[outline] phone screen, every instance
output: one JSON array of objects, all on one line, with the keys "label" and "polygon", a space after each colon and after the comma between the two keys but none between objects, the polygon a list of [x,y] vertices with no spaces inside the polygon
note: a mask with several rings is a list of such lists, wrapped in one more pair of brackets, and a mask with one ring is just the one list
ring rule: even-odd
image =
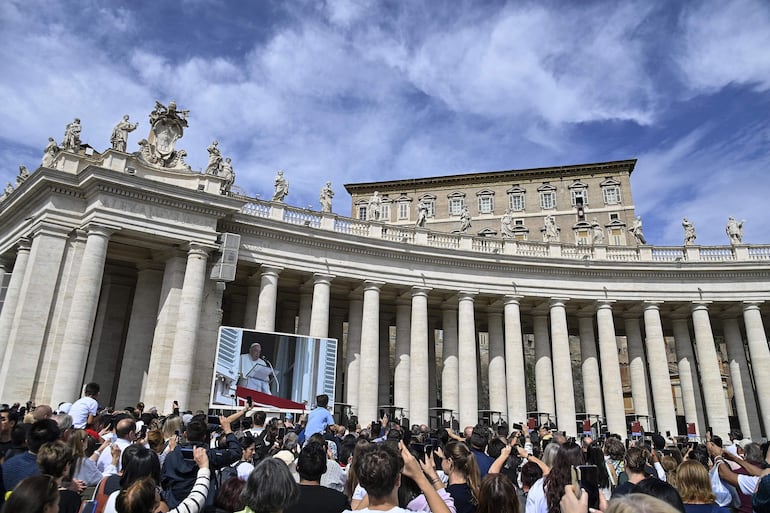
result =
[{"label": "phone screen", "polygon": [[579,485],[588,495],[588,508],[599,509],[599,493],[600,493],[598,485],[598,468],[593,465],[582,465],[578,467],[578,473]]},{"label": "phone screen", "polygon": [[285,435],[285,428],[283,427],[279,427],[278,430],[278,437],[279,439],[283,439]]}]

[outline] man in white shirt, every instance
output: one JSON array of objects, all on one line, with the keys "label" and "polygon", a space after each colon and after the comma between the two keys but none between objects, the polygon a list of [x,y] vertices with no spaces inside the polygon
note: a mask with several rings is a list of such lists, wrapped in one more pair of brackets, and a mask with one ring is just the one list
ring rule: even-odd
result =
[{"label": "man in white shirt", "polygon": [[[131,418],[124,418],[119,420],[116,426],[115,433],[117,437],[115,443],[120,449],[121,455],[118,459],[117,471],[121,471],[121,466],[122,452],[136,440],[136,422]],[[111,451],[104,450],[99,457],[97,464],[97,468],[100,472],[104,472],[107,467],[111,465],[112,461]]]},{"label": "man in white shirt", "polygon": [[99,384],[92,382],[86,385],[84,396],[73,403],[69,410],[69,414],[72,418],[73,422],[74,429],[83,429],[92,424],[97,413],[98,407],[97,399],[99,394],[100,388]]},{"label": "man in white shirt", "polygon": [[270,385],[270,380],[273,376],[272,368],[265,359],[261,357],[261,345],[258,343],[252,343],[248,353],[241,355],[240,360],[240,365],[241,385],[253,390],[267,394],[271,394]]}]

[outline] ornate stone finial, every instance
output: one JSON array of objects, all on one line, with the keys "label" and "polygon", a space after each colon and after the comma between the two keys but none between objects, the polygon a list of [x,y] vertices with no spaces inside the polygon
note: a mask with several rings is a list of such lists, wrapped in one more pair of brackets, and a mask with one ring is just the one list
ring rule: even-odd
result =
[{"label": "ornate stone finial", "polygon": [[189,110],[177,110],[176,102],[170,101],[168,107],[157,101],[155,107],[149,116],[150,122],[150,132],[146,140],[139,141],[141,158],[147,163],[164,168],[189,169],[188,165],[184,163],[182,150],[177,151],[175,147],[176,141],[183,136],[184,130],[188,125],[187,118]]},{"label": "ornate stone finial", "polygon": [[726,228],[726,232],[730,241],[730,245],[743,244],[743,226],[746,221],[744,220],[738,222],[734,217],[730,216],[727,223]]},{"label": "ornate stone finial", "polygon": [[331,181],[327,181],[320,191],[319,199],[321,206],[321,211],[325,213],[332,213],[332,199],[334,195],[334,192],[331,187]]},{"label": "ornate stone finial", "polygon": [[129,114],[126,114],[121,121],[117,123],[113,129],[110,141],[114,150],[126,152],[128,133],[133,131],[138,127],[138,123],[129,123]]},{"label": "ornate stone finial", "polygon": [[378,192],[379,191],[374,191],[368,203],[367,214],[367,219],[376,221],[380,220],[381,212],[381,207],[382,199]]},{"label": "ornate stone finial", "polygon": [[231,157],[226,157],[220,166],[220,170],[219,174],[224,180],[222,183],[220,191],[223,196],[229,193],[233,184],[235,180],[235,174],[233,168],[231,164]]},{"label": "ornate stone finial", "polygon": [[595,245],[599,245],[604,244],[605,235],[603,229],[596,218],[594,218],[592,224],[592,243]]},{"label": "ornate stone finial", "polygon": [[693,223],[685,216],[682,221],[682,225],[684,230],[684,246],[694,245],[697,237]]},{"label": "ornate stone finial", "polygon": [[41,165],[45,167],[52,167],[55,159],[60,150],[53,137],[49,137],[48,142],[44,150],[44,154],[43,156]]},{"label": "ornate stone finial", "polygon": [[274,201],[283,202],[288,194],[289,190],[289,183],[284,176],[284,170],[279,170],[274,180],[274,193],[272,199]]},{"label": "ornate stone finial", "polygon": [[632,226],[627,231],[631,233],[635,238],[638,244],[647,244],[644,236],[641,218],[638,215],[633,222]]},{"label": "ornate stone finial", "polygon": [[471,216],[469,210],[467,206],[463,206],[461,213],[460,220],[460,225],[459,232],[463,233],[467,232],[471,226]]},{"label": "ornate stone finial", "polygon": [[556,223],[554,216],[549,214],[544,218],[543,239],[544,242],[557,242],[560,240],[559,235],[559,229]]},{"label": "ornate stone finial", "polygon": [[73,122],[67,125],[65,131],[64,139],[62,143],[62,148],[69,151],[78,152],[81,145],[80,135],[82,130],[79,118],[75,118]]},{"label": "ornate stone finial", "polygon": [[417,206],[417,217],[416,221],[415,226],[420,228],[424,228],[427,221],[428,213],[428,207],[426,203],[421,199],[420,199]]},{"label": "ornate stone finial", "polygon": [[219,174],[220,168],[222,164],[222,156],[221,152],[218,147],[218,142],[219,141],[215,140],[208,146],[207,150],[209,154],[209,158],[207,166],[205,170],[206,174],[217,176]]}]

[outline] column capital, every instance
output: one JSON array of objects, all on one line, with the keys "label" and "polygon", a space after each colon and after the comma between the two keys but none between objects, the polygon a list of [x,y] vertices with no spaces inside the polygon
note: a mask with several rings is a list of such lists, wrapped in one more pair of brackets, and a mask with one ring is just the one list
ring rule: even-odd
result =
[{"label": "column capital", "polygon": [[410,288],[411,293],[411,297],[427,297],[432,289],[432,288],[428,287],[418,286],[414,286]]},{"label": "column capital", "polygon": [[86,232],[88,236],[95,235],[101,236],[105,238],[108,238],[119,229],[112,227],[96,222],[92,222],[83,226],[82,229]]},{"label": "column capital", "polygon": [[30,236],[33,239],[41,235],[45,235],[62,238],[67,238],[74,228],[48,222],[43,222],[36,226]]},{"label": "column capital", "polygon": [[645,311],[650,310],[655,310],[659,311],[660,309],[660,305],[664,303],[663,301],[645,301],[642,303]]},{"label": "column capital", "polygon": [[29,238],[25,237],[21,237],[17,242],[18,247],[17,251],[30,251],[31,249],[31,245],[32,241]]},{"label": "column capital", "polygon": [[607,309],[612,310],[612,306],[615,302],[615,300],[603,299],[599,300],[597,300],[597,310],[605,310]]},{"label": "column capital", "polygon": [[524,298],[524,296],[522,295],[512,294],[508,294],[503,297],[503,301],[504,305],[511,304],[516,304],[516,305],[520,304],[520,300]]},{"label": "column capital", "polygon": [[549,306],[550,308],[559,307],[565,307],[566,302],[569,301],[569,298],[551,298],[549,301]]},{"label": "column capital", "polygon": [[708,311],[708,307],[711,303],[711,301],[693,301],[691,304],[691,310],[692,312],[699,311]]},{"label": "column capital", "polygon": [[264,275],[268,275],[277,276],[283,271],[283,267],[267,265],[264,264],[260,266],[260,276]]},{"label": "column capital", "polygon": [[763,301],[743,301],[742,304],[743,311],[754,311],[759,310],[760,306],[765,302]]},{"label": "column capital", "polygon": [[190,256],[198,256],[208,258],[209,254],[213,248],[205,245],[193,242],[190,242],[188,246],[187,255]]},{"label": "column capital", "polygon": [[331,284],[332,281],[336,276],[328,274],[320,273],[314,273],[313,276],[313,283],[315,284],[322,283]]},{"label": "column capital", "polygon": [[462,290],[457,293],[458,300],[461,301],[465,301],[467,300],[474,301],[476,296],[478,295],[478,291],[472,291]]},{"label": "column capital", "polygon": [[385,282],[378,281],[372,280],[366,280],[363,284],[363,290],[366,291],[375,290],[379,291],[385,284]]}]

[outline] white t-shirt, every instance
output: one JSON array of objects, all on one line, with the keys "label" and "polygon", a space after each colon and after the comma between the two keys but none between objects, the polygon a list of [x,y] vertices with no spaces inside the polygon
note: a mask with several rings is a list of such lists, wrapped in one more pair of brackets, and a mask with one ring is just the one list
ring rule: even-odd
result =
[{"label": "white t-shirt", "polygon": [[96,415],[98,408],[98,402],[91,397],[86,396],[79,399],[72,404],[69,413],[73,420],[73,427],[77,429],[85,429],[89,415]]}]

